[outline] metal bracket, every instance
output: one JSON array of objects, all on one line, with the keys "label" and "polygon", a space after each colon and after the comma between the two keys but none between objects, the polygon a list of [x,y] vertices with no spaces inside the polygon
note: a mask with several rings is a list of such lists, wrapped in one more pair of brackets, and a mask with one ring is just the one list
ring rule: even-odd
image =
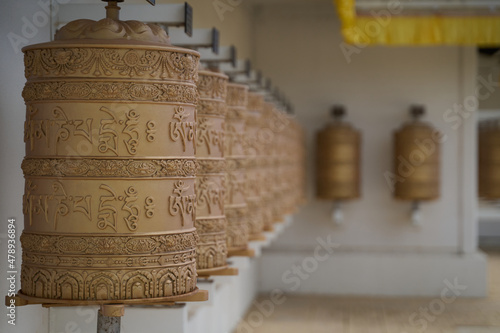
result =
[{"label": "metal bracket", "polygon": [[201,62],[211,67],[217,67],[223,63],[230,63],[235,68],[237,64],[237,52],[235,46],[220,46],[218,54],[214,54],[211,50],[199,50],[201,57]]},{"label": "metal bracket", "polygon": [[251,62],[249,59],[245,60],[238,59],[234,67],[233,64],[228,63],[224,63],[220,64],[219,69],[229,76],[233,81],[236,76],[237,76],[241,74],[249,78],[252,72]]},{"label": "metal bracket", "polygon": [[219,51],[219,32],[216,28],[208,29],[194,29],[192,36],[188,37],[182,28],[172,28],[167,30],[171,41],[174,45],[183,47],[187,48],[196,49],[206,48],[211,49],[213,53],[217,54]]}]

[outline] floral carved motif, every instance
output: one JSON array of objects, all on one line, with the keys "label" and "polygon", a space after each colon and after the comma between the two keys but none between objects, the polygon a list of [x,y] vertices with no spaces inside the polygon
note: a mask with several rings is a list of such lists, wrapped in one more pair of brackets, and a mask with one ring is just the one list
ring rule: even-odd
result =
[{"label": "floral carved motif", "polygon": [[195,83],[198,79],[198,57],[193,54],[159,50],[149,50],[117,48],[99,48],[95,47],[81,48],[63,48],[29,49],[25,51],[25,75],[28,80],[39,77],[83,77],[81,76],[134,78],[157,79],[170,79],[187,81]]},{"label": "floral carved motif", "polygon": [[184,233],[150,236],[143,236],[83,235],[74,236],[68,235],[56,235],[25,233],[21,234],[21,240],[23,252],[28,253],[32,252],[48,254],[87,255],[139,255],[156,254],[183,251],[195,248],[199,238],[196,232],[188,232]]},{"label": "floral carved motif", "polygon": [[197,163],[192,159],[142,160],[138,159],[130,160],[106,159],[63,159],[59,158],[53,159],[36,159],[26,158],[22,163],[22,168],[25,176],[82,177],[173,177],[178,176],[189,177],[196,176]]},{"label": "floral carved motif", "polygon": [[171,102],[194,104],[198,103],[198,93],[194,85],[166,83],[155,83],[123,82],[115,81],[113,82],[75,81],[68,82],[62,81],[50,82],[30,82],[25,85],[22,95],[26,102],[50,100],[115,100],[138,101]]}]

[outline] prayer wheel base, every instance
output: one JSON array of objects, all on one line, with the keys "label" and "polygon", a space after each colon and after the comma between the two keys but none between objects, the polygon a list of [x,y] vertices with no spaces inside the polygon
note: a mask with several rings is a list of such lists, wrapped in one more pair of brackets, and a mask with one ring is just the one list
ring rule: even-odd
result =
[{"label": "prayer wheel base", "polygon": [[212,269],[197,270],[198,276],[200,278],[206,278],[212,276],[236,276],[240,273],[239,272],[238,268],[227,266],[223,267]]},{"label": "prayer wheel base", "polygon": [[208,291],[196,288],[194,291],[181,295],[156,298],[133,299],[123,300],[91,300],[87,301],[83,300],[73,300],[51,299],[33,297],[25,295],[19,292],[13,297],[5,296],[5,303],[10,304],[12,298],[17,306],[20,306],[36,304],[42,304],[43,307],[79,306],[104,305],[118,304],[129,305],[166,305],[184,302],[200,302],[208,300]]},{"label": "prayer wheel base", "polygon": [[248,257],[250,258],[255,257],[255,252],[253,249],[245,248],[246,249],[234,250],[229,250],[228,253],[228,257],[240,256],[241,257]]}]

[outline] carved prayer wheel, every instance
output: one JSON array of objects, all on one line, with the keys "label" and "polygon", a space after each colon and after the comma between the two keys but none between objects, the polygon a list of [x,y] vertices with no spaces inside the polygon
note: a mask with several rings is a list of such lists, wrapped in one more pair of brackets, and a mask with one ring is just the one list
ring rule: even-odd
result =
[{"label": "carved prayer wheel", "polygon": [[268,102],[264,102],[263,112],[261,122],[261,127],[259,135],[262,144],[263,158],[261,164],[263,170],[262,177],[264,185],[261,190],[261,195],[263,199],[262,213],[263,219],[264,230],[269,231],[273,230],[274,214],[276,199],[274,195],[274,183],[277,182],[274,166],[275,158],[275,135],[271,125],[274,115],[274,106]]},{"label": "carved prayer wheel", "polygon": [[165,299],[194,292],[196,288],[196,249],[197,237],[194,225],[196,203],[195,190],[195,108],[198,98],[197,87],[199,54],[194,51],[172,47],[165,32],[157,26],[133,21],[118,21],[118,6],[108,6],[108,18],[99,21],[79,20],[69,23],[56,34],[56,41],[24,47],[26,83],[23,94],[27,107],[25,129],[26,156],[22,165],[26,182],[23,204],[25,227],[21,238],[23,253],[21,280],[22,294],[43,299],[88,301],[109,300]]},{"label": "carved prayer wheel", "polygon": [[198,166],[197,180],[197,205],[196,228],[200,238],[197,249],[197,267],[199,275],[206,275],[213,271],[226,267],[227,252],[226,235],[226,220],[224,212],[226,166],[224,156],[224,131],[226,111],[226,101],[228,77],[223,74],[203,70],[199,72],[199,78],[198,87],[200,98],[197,110],[197,147],[196,154]]},{"label": "carved prayer wheel", "polygon": [[248,98],[248,86],[240,84],[230,83],[227,88],[227,96],[226,100],[227,108],[225,135],[225,155],[227,166],[227,175],[225,205],[225,212],[227,220],[227,244],[229,253],[247,249],[249,238],[248,213],[248,208],[246,200],[246,162],[247,158],[245,150],[245,136],[246,118]]},{"label": "carved prayer wheel", "polygon": [[359,131],[355,129],[349,124],[341,120],[345,110],[341,107],[337,107],[333,109],[334,117],[334,121],[329,124],[323,129],[317,133],[316,142],[316,196],[321,199],[336,201],[358,198],[360,195],[360,157],[361,135]]},{"label": "carved prayer wheel", "polygon": [[273,200],[272,210],[273,214],[273,222],[278,223],[283,222],[285,216],[288,212],[287,205],[287,200],[290,193],[286,192],[289,190],[291,180],[288,178],[287,171],[289,167],[290,158],[289,154],[293,154],[290,150],[290,143],[287,136],[290,124],[289,116],[282,110],[273,105],[270,127],[274,135],[274,139],[272,147],[273,152],[271,156],[272,164],[273,182],[272,180]]},{"label": "carved prayer wheel", "polygon": [[247,165],[247,192],[248,216],[249,234],[250,240],[260,239],[264,228],[263,205],[262,190],[266,185],[263,181],[264,169],[263,164],[263,143],[260,137],[261,133],[261,121],[264,103],[264,99],[262,95],[255,93],[249,93],[248,98],[248,105],[246,123],[246,143]]},{"label": "carved prayer wheel", "polygon": [[480,123],[479,129],[478,148],[479,152],[478,179],[478,189],[479,197],[488,200],[498,200],[500,197],[500,125],[498,120],[488,120]]},{"label": "carved prayer wheel", "polygon": [[438,198],[440,194],[440,133],[429,124],[420,120],[420,118],[424,113],[424,109],[419,106],[414,106],[411,111],[414,118],[412,121],[405,124],[398,130],[394,134],[394,169],[396,176],[394,196],[399,199],[417,201],[421,201],[432,200]]}]

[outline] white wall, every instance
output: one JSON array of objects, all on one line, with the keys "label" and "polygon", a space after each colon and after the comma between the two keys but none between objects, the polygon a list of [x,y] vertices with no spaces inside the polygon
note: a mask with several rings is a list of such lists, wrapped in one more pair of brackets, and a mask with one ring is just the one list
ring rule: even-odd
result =
[{"label": "white wall", "polygon": [[[476,251],[475,190],[475,132],[473,112],[461,128],[455,129],[443,117],[445,112],[474,92],[476,57],[474,48],[446,47],[370,47],[362,49],[348,63],[341,50],[340,26],[331,1],[325,0],[311,4],[258,6],[255,13],[255,64],[289,96],[295,107],[299,120],[307,129],[309,203],[301,209],[294,224],[273,246],[264,256],[263,285],[267,287],[282,286],[279,271],[290,267],[290,262],[298,262],[317,246],[317,237],[330,235],[332,240],[339,245],[337,252],[359,254],[382,253],[388,256],[405,253],[457,254],[461,252],[472,253]],[[408,106],[415,103],[426,105],[428,112],[426,119],[448,137],[442,148],[442,161],[441,196],[437,201],[422,204],[423,221],[420,229],[411,225],[409,217],[410,203],[394,200],[383,174],[392,169],[392,132],[409,119]],[[347,106],[349,121],[363,133],[362,161],[362,198],[345,204],[344,225],[340,227],[333,225],[330,219],[331,203],[314,200],[314,134],[328,121],[330,108],[337,102]],[[371,274],[369,267],[377,266],[377,257],[340,262],[332,261],[320,264],[331,268],[318,270],[317,274],[324,274],[358,264],[365,265],[366,270],[350,271],[344,279],[332,280],[329,286],[307,282],[303,290],[320,292],[331,287],[334,293],[352,289],[356,282],[356,274]],[[363,291],[377,295],[376,285],[385,275],[375,275],[380,279],[370,283],[359,282]],[[421,278],[430,265],[425,264],[416,271],[408,271],[416,279]],[[398,260],[386,274],[398,275],[408,268],[397,265]],[[397,293],[415,281],[400,282],[404,276],[400,276],[399,286],[390,293]],[[414,290],[415,294],[434,294],[434,286],[424,291]],[[485,284],[483,264],[483,273],[477,280],[478,286]],[[274,267],[273,276],[265,272]],[[404,290],[404,294],[412,294],[411,288]]]},{"label": "white wall", "polygon": [[[2,42],[0,50],[1,65],[0,70],[0,187],[0,232],[2,237],[0,244],[0,295],[3,303],[3,298],[7,293],[7,245],[6,241],[7,223],[8,218],[16,218],[17,238],[16,268],[20,273],[21,255],[21,248],[19,240],[23,224],[22,205],[22,197],[24,190],[24,182],[20,166],[24,155],[23,133],[25,116],[25,108],[21,93],[25,82],[24,73],[23,55],[20,51],[16,52],[9,41],[7,35],[12,32],[22,37],[27,36],[30,44],[49,40],[49,32],[48,25],[44,25],[23,35],[24,16],[28,22],[33,22],[33,14],[40,18],[47,17],[35,0],[21,2],[12,0],[10,1],[2,1],[1,9],[0,32]],[[0,325],[0,332],[31,332],[42,333],[47,332],[47,310],[38,306],[17,308],[16,327],[7,324],[6,308],[2,306]],[[19,273],[17,279],[17,287],[20,288]]]}]

